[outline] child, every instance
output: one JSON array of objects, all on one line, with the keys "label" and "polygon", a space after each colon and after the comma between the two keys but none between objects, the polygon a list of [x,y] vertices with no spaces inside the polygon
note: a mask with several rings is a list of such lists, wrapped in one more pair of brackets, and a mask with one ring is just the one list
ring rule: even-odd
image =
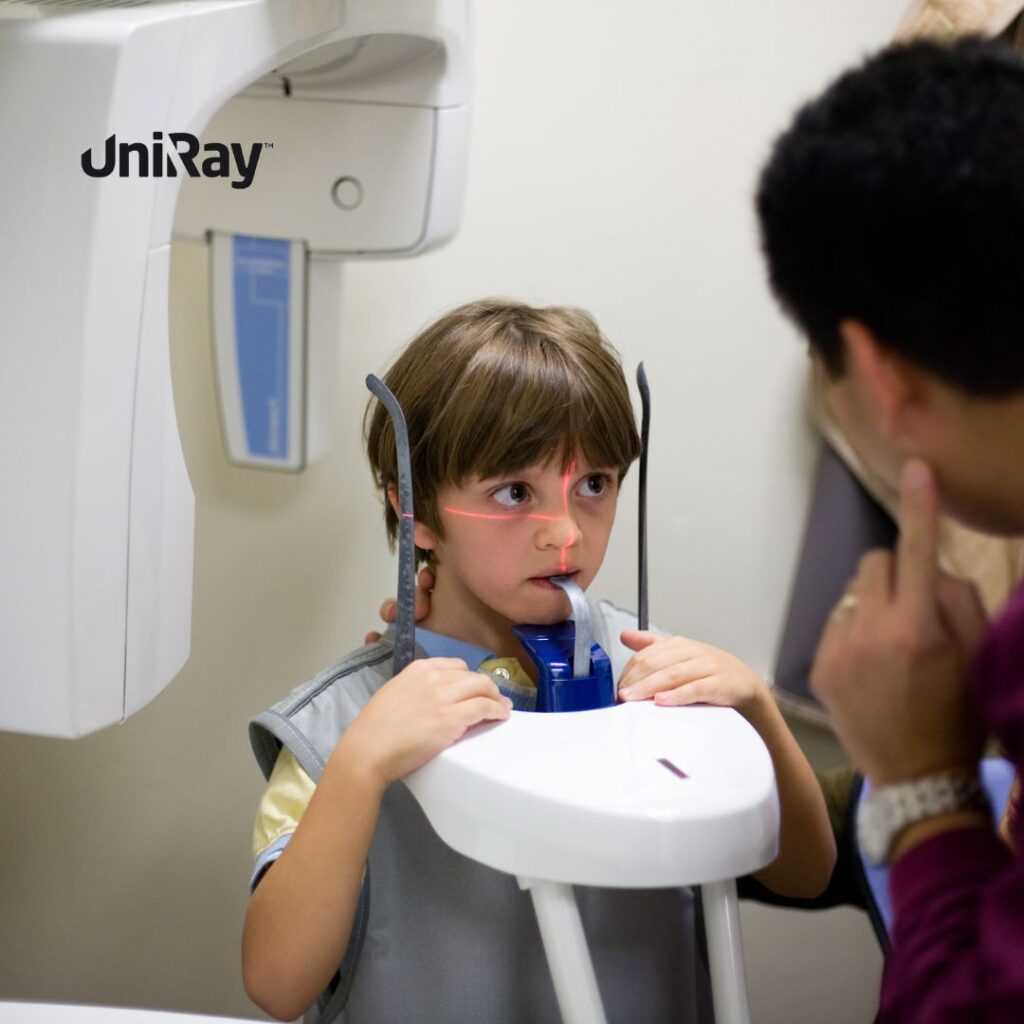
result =
[{"label": "child", "polygon": [[[510,630],[515,622],[552,623],[567,618],[569,601],[549,577],[567,575],[585,590],[601,566],[615,513],[619,486],[640,447],[622,368],[593,321],[580,311],[487,300],[460,307],[427,329],[405,350],[385,379],[404,409],[411,437],[418,555],[432,566],[435,580],[429,611],[416,632],[424,656],[389,681],[392,647],[388,636],[359,650],[296,691],[253,723],[253,746],[270,780],[256,825],[257,866],[243,942],[243,972],[248,993],[263,1009],[284,1020],[302,1013],[329,986],[313,1017],[334,1020],[348,991],[348,1021],[514,1024],[560,1019],[532,908],[513,879],[453,852],[435,835],[406,787],[392,785],[480,722],[504,719],[512,706],[529,709],[534,698],[533,667]],[[624,614],[603,601],[593,607],[595,627],[631,700],[659,691],[664,704],[700,700],[733,705],[760,729],[776,765],[782,808],[780,856],[759,875],[767,885],[797,892],[825,887],[835,850],[820,790],[759,677],[736,658],[689,641],[633,632],[625,638],[642,651],[625,666],[629,652],[616,641]],[[609,1020],[693,1022],[697,1014],[691,894],[686,889],[619,891],[578,887],[578,898]],[[394,434],[384,409],[370,403],[366,445],[393,542],[398,528]]]}]

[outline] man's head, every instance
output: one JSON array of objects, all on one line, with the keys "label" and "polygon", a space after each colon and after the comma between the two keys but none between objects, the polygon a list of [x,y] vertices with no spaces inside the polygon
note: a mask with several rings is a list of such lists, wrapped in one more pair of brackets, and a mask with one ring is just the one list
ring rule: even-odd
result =
[{"label": "man's head", "polygon": [[805,106],[778,141],[760,180],[757,203],[771,284],[782,305],[808,338],[816,360],[826,375],[835,412],[862,454],[890,479],[908,456],[922,456],[934,464],[945,509],[976,526],[1010,532],[1024,529],[1022,496],[994,493],[987,450],[1014,424],[1023,427],[1024,393],[1024,62],[1006,47],[976,38],[949,43],[921,42],[886,50],[837,80],[822,96]]},{"label": "man's head", "polygon": [[[457,570],[477,591],[493,590],[502,576],[534,600],[546,601],[564,615],[564,598],[553,586],[519,586],[541,575],[586,568],[579,581],[585,586],[599,567],[614,513],[616,487],[641,449],[628,392],[617,356],[589,315],[579,310],[557,307],[535,308],[497,298],[462,305],[427,328],[406,348],[384,378],[402,406],[409,426],[418,552],[422,558],[461,560]],[[386,527],[392,544],[399,528],[393,500],[397,476],[393,428],[383,408],[371,401],[365,420],[367,451],[375,479],[385,496]],[[594,540],[586,558],[577,558],[586,540],[578,515],[592,517]],[[474,571],[482,557],[489,577],[476,584]],[[524,606],[516,599],[508,614]],[[461,547],[447,542],[456,533]]]}]

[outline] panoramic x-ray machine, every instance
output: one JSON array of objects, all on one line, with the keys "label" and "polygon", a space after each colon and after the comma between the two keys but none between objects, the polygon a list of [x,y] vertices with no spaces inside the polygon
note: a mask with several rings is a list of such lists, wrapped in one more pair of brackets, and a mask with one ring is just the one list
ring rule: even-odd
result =
[{"label": "panoramic x-ray machine", "polygon": [[[218,342],[220,391],[229,451],[234,458],[296,465],[321,449],[337,339],[339,259],[414,255],[442,242],[455,231],[462,189],[468,107],[466,0],[16,0],[0,0],[0,230],[0,464],[5,498],[0,508],[0,729],[76,737],[121,720],[149,702],[184,665],[190,646],[194,505],[174,417],[168,343],[168,283],[171,236],[211,241]],[[293,364],[305,333],[305,373],[276,373],[288,386],[265,389],[262,422],[238,415],[253,382],[228,365],[235,321],[257,323],[252,307],[260,301],[283,320],[281,356]],[[301,396],[307,404],[306,423],[285,431]],[[250,424],[258,435],[252,447],[243,443]]]},{"label": "panoramic x-ray machine", "polygon": [[[211,244],[221,408],[229,456],[238,462],[300,468],[324,443],[316,409],[332,374],[338,258],[416,254],[450,237],[456,226],[464,163],[467,101],[465,2],[432,0],[0,0],[0,124],[7,144],[0,168],[0,425],[0,468],[6,487],[0,514],[0,730],[79,736],[132,715],[172,679],[189,655],[194,501],[181,454],[170,384],[167,312],[171,232]],[[770,760],[758,737],[735,712],[710,707],[671,711],[645,703],[566,714],[517,714],[499,727],[479,729],[408,782],[440,835],[458,851],[518,877],[533,895],[565,1021],[603,1021],[600,998],[572,897],[571,883],[627,887],[703,884],[717,1021],[747,1021],[733,877],[764,865],[775,853],[778,811]],[[278,366],[270,383],[231,346],[260,306],[277,318]],[[0,1005],[0,1020],[140,1020],[143,1012]],[[502,765],[531,765],[510,779]]]}]

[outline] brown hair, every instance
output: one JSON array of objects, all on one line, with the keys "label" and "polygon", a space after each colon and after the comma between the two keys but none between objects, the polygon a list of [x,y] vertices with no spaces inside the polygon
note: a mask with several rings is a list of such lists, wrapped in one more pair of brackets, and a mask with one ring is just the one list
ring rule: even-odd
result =
[{"label": "brown hair", "polygon": [[[628,390],[617,355],[586,311],[563,307],[538,308],[502,299],[485,299],[457,307],[426,328],[404,350],[383,378],[403,408],[409,429],[416,518],[443,537],[436,499],[438,489],[446,485],[459,486],[468,478],[504,476],[559,456],[565,471],[578,451],[595,467],[617,467],[620,481],[641,450]],[[394,431],[384,407],[371,398],[364,416],[364,435],[374,480],[383,493],[387,534],[393,546],[399,521],[386,496],[389,487],[398,485]]]}]

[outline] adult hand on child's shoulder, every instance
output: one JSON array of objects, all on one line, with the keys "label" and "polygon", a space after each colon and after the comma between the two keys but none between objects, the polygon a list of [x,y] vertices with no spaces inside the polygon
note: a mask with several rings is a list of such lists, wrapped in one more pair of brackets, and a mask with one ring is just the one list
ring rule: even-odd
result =
[{"label": "adult hand on child's shoulder", "polygon": [[415,660],[378,690],[343,736],[336,749],[337,754],[362,767],[382,792],[391,783],[411,773],[462,736],[468,728],[481,722],[503,720],[509,716],[511,702],[501,694],[493,680],[487,675],[468,671],[465,661],[455,658],[431,658]]},{"label": "adult hand on child's shoulder", "polygon": [[629,701],[653,698],[658,705],[673,706],[703,703],[733,707],[747,716],[766,698],[770,699],[765,682],[755,670],[740,659],[725,651],[693,639],[677,636],[665,638],[653,633],[637,630],[626,630],[621,635],[622,643],[637,652],[630,660],[619,681],[619,698]]},{"label": "adult hand on child's shoulder", "polygon": [[[418,575],[415,596],[415,619],[418,623],[430,613],[430,593],[433,588],[435,580],[433,572],[428,568],[423,568]],[[382,602],[379,612],[380,618],[387,623],[394,623],[397,618],[397,600],[392,597]],[[364,644],[374,643],[380,639],[382,634],[377,631],[369,631],[364,638]]]}]

